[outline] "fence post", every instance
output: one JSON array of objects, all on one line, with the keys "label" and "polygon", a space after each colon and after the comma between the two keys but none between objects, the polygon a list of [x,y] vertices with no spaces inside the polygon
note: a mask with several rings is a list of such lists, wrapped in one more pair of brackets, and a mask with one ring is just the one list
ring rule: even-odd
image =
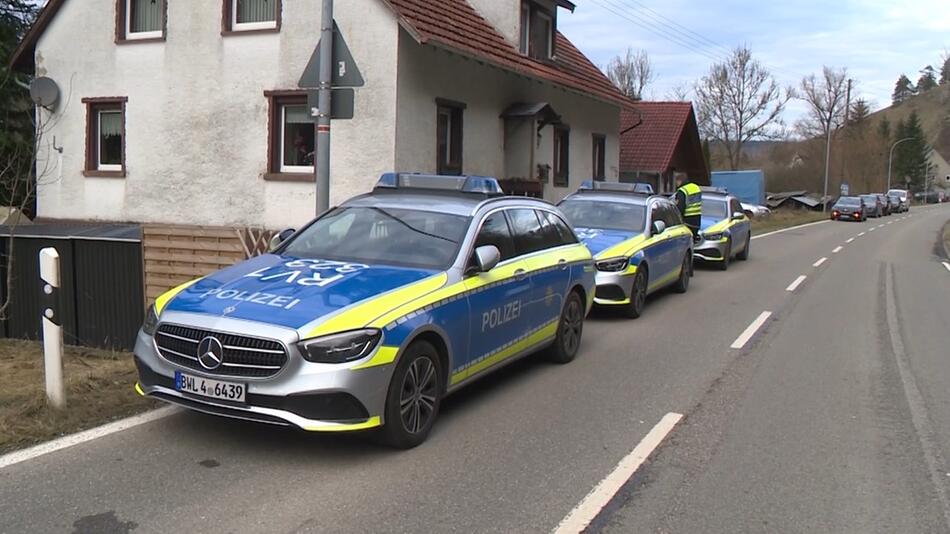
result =
[{"label": "fence post", "polygon": [[53,408],[59,409],[64,408],[66,403],[63,376],[63,339],[60,298],[61,278],[60,258],[57,250],[52,247],[41,249],[39,254],[40,272],[42,291],[40,298],[42,313],[46,391],[48,402]]}]

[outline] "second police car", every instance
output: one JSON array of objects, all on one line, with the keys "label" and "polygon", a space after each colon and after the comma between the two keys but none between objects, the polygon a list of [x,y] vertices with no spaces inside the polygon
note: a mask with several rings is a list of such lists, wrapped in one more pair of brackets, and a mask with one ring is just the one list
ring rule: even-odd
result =
[{"label": "second police car", "polygon": [[597,273],[595,303],[619,309],[626,317],[635,318],[641,316],[647,295],[670,285],[681,294],[687,291],[692,273],[692,233],[684,223],[674,204],[664,197],[639,193],[635,184],[599,182],[585,182],[577,192],[565,198],[558,206],[573,225],[577,234],[594,256]]},{"label": "second police car", "polygon": [[355,197],[291,234],[270,254],[253,258],[174,289],[157,299],[137,339],[135,354],[139,393],[208,413],[253,421],[295,426],[312,431],[349,431],[377,428],[386,442],[400,448],[414,447],[427,437],[445,395],[523,355],[546,348],[552,361],[567,363],[577,355],[585,319],[594,299],[594,268],[591,255],[555,207],[541,200],[504,196],[493,178],[385,174],[372,193]]},{"label": "second police car", "polygon": [[696,258],[713,264],[721,270],[727,270],[733,256],[740,260],[748,260],[751,243],[751,221],[742,208],[739,200],[720,189],[704,189],[702,196],[702,209],[700,234],[694,248]]}]

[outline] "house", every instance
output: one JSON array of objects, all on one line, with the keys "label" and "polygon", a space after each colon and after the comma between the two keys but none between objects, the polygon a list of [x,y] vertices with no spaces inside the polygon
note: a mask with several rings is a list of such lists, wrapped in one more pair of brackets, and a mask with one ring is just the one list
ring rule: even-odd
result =
[{"label": "house", "polygon": [[682,176],[699,185],[709,185],[709,171],[703,152],[696,117],[690,102],[635,102],[624,107],[621,114],[620,180],[626,182],[644,182],[652,184],[657,192],[669,192],[675,189],[676,176]]},{"label": "house", "polygon": [[[14,66],[54,80],[62,96],[55,106],[37,113],[42,129],[41,168],[51,170],[38,184],[37,210],[39,218],[271,228],[296,227],[313,217],[316,203],[313,173],[314,131],[304,91],[296,85],[319,39],[320,0],[50,0],[13,56]],[[501,177],[505,188],[558,201],[586,179],[619,179],[620,106],[627,101],[557,27],[558,19],[575,11],[569,0],[352,0],[335,2],[335,20],[366,82],[355,90],[355,117],[332,122],[330,205],[371,189],[380,174],[391,170],[486,175]]]}]

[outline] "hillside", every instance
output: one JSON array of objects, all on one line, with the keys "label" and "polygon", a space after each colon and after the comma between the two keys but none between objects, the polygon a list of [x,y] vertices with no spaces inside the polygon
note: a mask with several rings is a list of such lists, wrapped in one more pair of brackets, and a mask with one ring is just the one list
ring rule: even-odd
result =
[{"label": "hillside", "polygon": [[927,142],[946,158],[950,158],[950,87],[942,86],[915,97],[899,105],[886,108],[871,114],[869,118],[875,124],[886,117],[893,129],[900,120],[906,120],[912,111],[917,111],[923,129],[927,137]]}]

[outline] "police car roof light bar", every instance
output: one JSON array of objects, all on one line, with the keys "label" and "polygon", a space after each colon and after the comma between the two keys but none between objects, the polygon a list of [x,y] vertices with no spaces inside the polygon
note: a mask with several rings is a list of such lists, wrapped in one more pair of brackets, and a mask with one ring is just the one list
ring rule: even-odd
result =
[{"label": "police car roof light bar", "polygon": [[645,195],[653,194],[652,188],[649,184],[637,183],[625,183],[611,182],[591,181],[583,181],[578,190],[579,191],[595,191],[618,192]]},{"label": "police car roof light bar", "polygon": [[700,190],[705,193],[712,193],[716,194],[729,195],[728,189],[724,187],[710,186],[700,186]]},{"label": "police car roof light bar", "polygon": [[471,176],[437,175],[410,173],[387,173],[382,175],[376,186],[378,188],[403,189],[419,189],[454,192],[473,193],[495,196],[504,194],[496,179],[492,177],[482,176]]}]

